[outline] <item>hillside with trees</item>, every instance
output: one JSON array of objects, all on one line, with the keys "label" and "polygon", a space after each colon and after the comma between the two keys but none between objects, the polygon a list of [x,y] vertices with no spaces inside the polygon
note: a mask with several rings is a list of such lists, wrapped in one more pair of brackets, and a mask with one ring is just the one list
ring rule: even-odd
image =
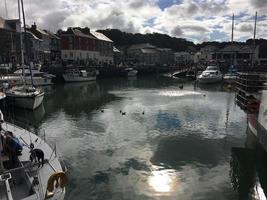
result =
[{"label": "hillside with trees", "polygon": [[[149,43],[156,46],[160,48],[170,48],[174,51],[187,51],[188,49],[192,49],[193,46],[196,50],[198,50],[205,46],[210,45],[215,46],[219,48],[222,48],[226,46],[231,44],[231,42],[215,42],[217,41],[204,42],[200,44],[195,44],[191,41],[189,41],[183,38],[178,38],[169,36],[169,35],[157,33],[150,33],[146,34],[134,33],[136,34],[123,32],[117,29],[108,29],[104,30],[99,30],[97,31],[102,33],[114,41],[114,45],[117,46],[126,46],[136,44],[145,43]],[[266,58],[267,56],[267,40],[265,39],[256,39],[255,41],[256,45],[260,45],[260,55],[258,55],[262,58]],[[247,45],[252,45],[254,40],[250,39],[245,42],[234,42],[234,44],[244,45],[249,44]]]}]

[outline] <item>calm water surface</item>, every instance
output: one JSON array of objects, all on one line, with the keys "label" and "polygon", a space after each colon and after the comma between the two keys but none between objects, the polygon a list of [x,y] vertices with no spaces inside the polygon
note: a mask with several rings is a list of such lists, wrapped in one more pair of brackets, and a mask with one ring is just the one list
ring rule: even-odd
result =
[{"label": "calm water surface", "polygon": [[[135,79],[113,79],[101,80],[96,83],[81,83],[58,85],[46,88],[45,104],[32,114],[28,114],[27,119],[33,121],[32,129],[42,136],[45,128],[45,137],[52,143],[56,142],[69,169],[69,182],[66,196],[67,200],[79,199],[84,200],[90,199],[113,200],[121,199],[138,200],[178,199],[182,200],[195,199],[238,199],[237,192],[232,188],[230,174],[231,170],[230,165],[232,147],[243,147],[246,139],[246,115],[234,104],[234,93],[224,92],[220,85],[202,87],[194,86],[193,82],[185,83],[183,90],[179,89],[180,81],[164,77],[146,77]],[[122,115],[119,110],[127,114]],[[20,120],[26,119],[22,115]]]}]

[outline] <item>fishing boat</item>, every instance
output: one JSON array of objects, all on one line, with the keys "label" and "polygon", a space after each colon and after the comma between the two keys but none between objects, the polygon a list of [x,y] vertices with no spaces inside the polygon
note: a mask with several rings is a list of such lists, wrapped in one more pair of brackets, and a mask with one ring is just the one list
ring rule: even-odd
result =
[{"label": "fishing boat", "polygon": [[197,77],[197,81],[200,83],[217,83],[222,81],[222,74],[218,67],[216,66],[209,66]]},{"label": "fishing boat", "polygon": [[55,200],[63,200],[65,195],[65,189],[67,178],[66,173],[66,169],[61,165],[60,158],[57,154],[55,148],[53,149],[41,138],[34,134],[22,128],[8,122],[4,122],[2,112],[1,113],[1,129],[0,134],[1,138],[0,143],[0,199],[7,200],[17,200],[21,199],[26,200],[42,200],[46,199]]},{"label": "fishing boat", "polygon": [[96,78],[98,74],[97,70],[93,69],[89,70],[71,69],[67,69],[63,75],[62,75],[65,82],[81,82],[92,81],[96,80]]},{"label": "fishing boat", "polygon": [[[22,31],[20,31],[20,35],[21,59],[22,72],[23,76],[22,78],[23,82],[23,85],[18,87],[12,87],[6,91],[7,100],[10,102],[15,106],[19,107],[33,110],[40,106],[43,101],[44,96],[44,92],[39,88],[36,88],[34,85],[31,69],[31,65],[29,69],[31,76],[31,86],[26,85],[25,71],[24,66],[25,68],[24,61],[24,52],[22,36]],[[18,0],[18,5],[19,21],[21,25],[20,11],[21,13],[20,7],[20,3]],[[23,20],[24,22],[24,28],[26,27],[25,20]],[[24,10],[22,9],[23,17],[24,15]],[[23,1],[20,2],[23,3]]]}]

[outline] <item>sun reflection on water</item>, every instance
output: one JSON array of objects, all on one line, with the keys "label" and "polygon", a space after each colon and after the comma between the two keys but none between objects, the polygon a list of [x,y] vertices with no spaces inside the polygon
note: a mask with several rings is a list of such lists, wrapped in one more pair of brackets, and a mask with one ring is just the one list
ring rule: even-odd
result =
[{"label": "sun reflection on water", "polygon": [[168,91],[163,91],[159,92],[159,96],[163,96],[174,97],[178,97],[190,95],[201,95],[201,93],[193,91],[185,91],[187,90],[182,91],[170,90],[166,90]]},{"label": "sun reflection on water", "polygon": [[148,181],[149,186],[151,187],[153,191],[161,195],[169,195],[179,188],[180,187],[180,183],[178,177],[177,178],[177,173],[175,170],[171,170],[169,169],[167,170],[156,170],[151,172],[151,176],[149,176]]}]

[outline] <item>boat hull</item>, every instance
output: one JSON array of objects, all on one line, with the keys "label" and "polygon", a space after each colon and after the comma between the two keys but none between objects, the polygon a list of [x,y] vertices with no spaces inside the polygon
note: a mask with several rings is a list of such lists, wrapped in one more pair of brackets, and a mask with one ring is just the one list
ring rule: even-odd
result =
[{"label": "boat hull", "polygon": [[29,95],[25,96],[21,95],[22,96],[14,95],[7,95],[7,100],[12,104],[17,107],[33,110],[40,106],[42,104],[44,96],[44,92],[42,92],[36,95]]},{"label": "boat hull", "polygon": [[[51,176],[55,171],[60,172],[65,172],[60,162],[60,158],[55,154],[53,149],[40,137],[22,128],[10,123],[6,122],[2,124],[3,130],[12,132],[15,137],[19,140],[21,144],[24,144],[22,151],[20,156],[18,156],[19,162],[25,166],[31,164],[29,158],[31,154],[29,150],[26,146],[32,143],[36,148],[41,149],[44,153],[44,159],[49,161],[42,166],[43,167],[38,168],[38,177],[39,185],[35,186],[32,186],[36,192],[34,194],[22,197],[19,196],[22,194],[15,194],[16,190],[12,190],[12,196],[17,198],[13,199],[21,199],[26,200],[39,199],[60,200],[64,200],[65,195],[66,191],[64,186],[64,189],[59,187],[54,189],[54,195],[49,198],[45,197],[47,191],[47,187],[48,181]],[[29,170],[25,169],[25,173],[31,183],[33,180],[35,175]]]},{"label": "boat hull", "polygon": [[129,77],[133,77],[137,75],[138,73],[138,71],[136,70],[132,70],[128,72],[127,75]]},{"label": "boat hull", "polygon": [[96,76],[84,77],[80,77],[79,75],[79,77],[67,75],[65,74],[62,75],[65,82],[83,82],[92,81],[96,80]]},{"label": "boat hull", "polygon": [[237,78],[236,76],[226,76],[228,75],[224,76],[223,81],[224,79],[224,82],[231,84],[235,83]]},{"label": "boat hull", "polygon": [[197,79],[199,83],[217,83],[222,81],[222,77],[210,77],[206,78],[202,77],[204,78],[198,77]]}]

